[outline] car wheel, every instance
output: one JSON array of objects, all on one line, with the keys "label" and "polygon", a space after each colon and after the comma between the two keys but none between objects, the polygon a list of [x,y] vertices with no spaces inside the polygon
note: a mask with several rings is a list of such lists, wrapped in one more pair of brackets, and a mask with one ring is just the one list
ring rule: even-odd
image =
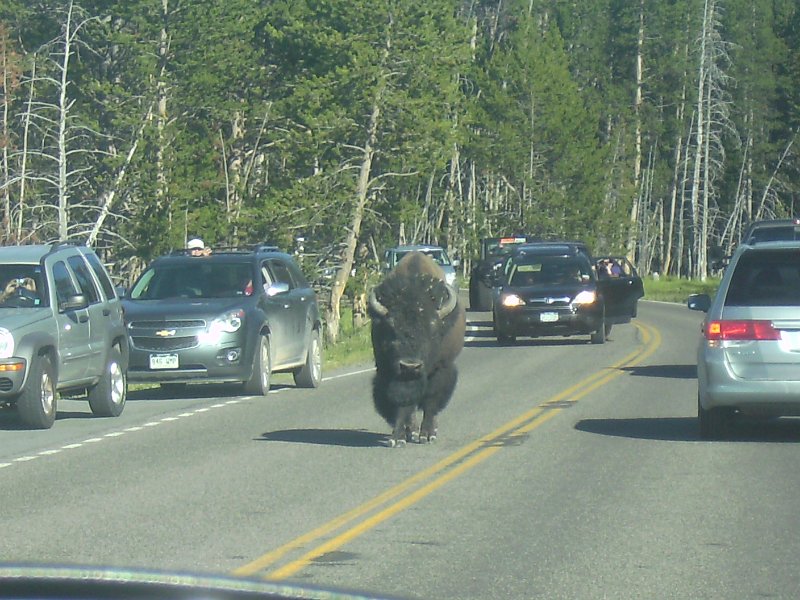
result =
[{"label": "car wheel", "polygon": [[27,383],[18,397],[16,403],[17,409],[22,422],[29,427],[39,429],[46,429],[51,428],[55,420],[57,409],[57,400],[54,371],[50,358],[46,355],[34,357],[31,363]]},{"label": "car wheel", "polygon": [[606,340],[606,326],[604,322],[596,331],[591,334],[591,344],[604,344]]},{"label": "car wheel", "polygon": [[698,422],[701,439],[710,440],[719,440],[724,439],[728,435],[733,417],[733,412],[729,409],[718,407],[708,409],[704,409],[698,400]]},{"label": "car wheel", "polygon": [[293,373],[295,383],[298,387],[309,388],[318,388],[322,379],[322,356],[320,331],[316,328],[311,335],[307,352],[305,364]]},{"label": "car wheel", "polygon": [[245,395],[263,396],[267,394],[270,388],[271,368],[271,357],[268,337],[261,334],[253,356],[253,362],[252,373],[250,377],[243,385]]},{"label": "car wheel", "polygon": [[126,402],[127,392],[127,377],[122,365],[122,359],[120,351],[115,347],[110,350],[108,359],[102,375],[97,384],[88,390],[88,399],[91,410],[94,415],[104,417],[117,417],[122,413]]}]

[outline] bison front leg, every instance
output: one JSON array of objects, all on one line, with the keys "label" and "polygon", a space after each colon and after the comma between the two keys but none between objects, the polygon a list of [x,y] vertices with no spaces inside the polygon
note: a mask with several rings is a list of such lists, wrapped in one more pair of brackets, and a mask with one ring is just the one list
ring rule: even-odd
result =
[{"label": "bison front leg", "polygon": [[400,447],[405,446],[407,442],[419,442],[419,435],[417,431],[416,418],[415,413],[416,407],[412,405],[398,407],[396,420],[392,434],[389,442],[391,447]]},{"label": "bison front leg", "polygon": [[457,380],[457,371],[455,365],[449,365],[438,370],[431,375],[427,392],[422,405],[423,411],[423,418],[419,434],[419,443],[430,443],[435,442],[438,434],[437,414],[447,405],[454,391]]}]

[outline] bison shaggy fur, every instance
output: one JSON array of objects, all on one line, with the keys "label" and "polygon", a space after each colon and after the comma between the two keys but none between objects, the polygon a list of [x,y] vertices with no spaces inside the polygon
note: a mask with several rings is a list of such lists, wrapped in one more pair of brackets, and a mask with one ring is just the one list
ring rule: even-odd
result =
[{"label": "bison shaggy fur", "polygon": [[[437,436],[437,416],[448,403],[456,387],[457,371],[454,360],[463,348],[466,321],[464,308],[459,300],[457,291],[446,284],[443,271],[432,258],[422,252],[410,252],[397,265],[371,293],[368,308],[372,323],[371,336],[376,369],[373,385],[373,398],[375,409],[394,428],[389,441],[392,446],[403,445],[407,442],[433,442]],[[416,414],[419,409],[423,414],[422,424],[417,430]]]}]

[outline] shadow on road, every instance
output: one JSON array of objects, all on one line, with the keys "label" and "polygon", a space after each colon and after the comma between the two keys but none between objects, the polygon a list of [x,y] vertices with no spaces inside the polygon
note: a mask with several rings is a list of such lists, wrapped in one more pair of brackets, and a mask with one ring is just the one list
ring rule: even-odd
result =
[{"label": "shadow on road", "polygon": [[688,365],[657,365],[641,366],[623,367],[621,370],[625,371],[634,376],[661,378],[686,379],[696,379],[696,364],[690,364]]},{"label": "shadow on road", "polygon": [[588,433],[625,438],[667,441],[702,441],[706,443],[745,442],[761,442],[800,443],[800,419],[794,418],[770,419],[751,419],[745,418],[737,419],[733,424],[724,442],[706,442],[700,438],[696,417],[665,417],[658,418],[589,419],[579,420],[574,429]]},{"label": "shadow on road", "polygon": [[255,440],[260,441],[271,441],[349,447],[364,447],[387,446],[388,435],[361,430],[301,429],[292,429],[267,432]]},{"label": "shadow on road", "polygon": [[[204,399],[215,398],[228,399],[246,396],[242,393],[241,386],[234,384],[191,384],[191,385],[171,387],[155,387],[143,389],[129,390],[127,401],[159,400],[198,399]],[[273,382],[270,387],[271,392],[295,386],[278,384]]]}]

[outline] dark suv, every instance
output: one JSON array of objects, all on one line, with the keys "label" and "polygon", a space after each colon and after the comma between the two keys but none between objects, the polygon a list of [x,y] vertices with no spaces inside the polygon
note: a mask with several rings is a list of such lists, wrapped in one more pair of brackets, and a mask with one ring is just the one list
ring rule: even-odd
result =
[{"label": "dark suv", "polygon": [[630,263],[622,257],[613,257],[614,264],[620,268],[612,274],[610,269],[601,275],[601,267],[613,258],[590,259],[585,250],[585,245],[578,243],[547,243],[522,247],[509,256],[499,270],[494,291],[493,321],[495,333],[499,343],[513,343],[518,336],[556,336],[589,335],[592,343],[603,344],[614,323],[626,323],[636,316],[638,299],[643,296],[643,284]]},{"label": "dark suv", "polygon": [[130,380],[166,384],[205,383],[241,383],[247,395],[264,395],[269,391],[271,372],[290,371],[299,387],[317,388],[321,380],[321,322],[315,293],[292,257],[271,246],[260,246],[252,249],[218,249],[207,255],[196,256],[182,251],[156,259],[137,280],[123,301],[130,342]]},{"label": "dark suv", "polygon": [[14,405],[23,423],[34,428],[51,428],[56,417],[58,393],[86,394],[92,413],[99,416],[118,416],[123,412],[127,391],[126,371],[128,347],[120,302],[106,271],[96,254],[88,247],[67,243],[49,245],[8,246],[0,248],[0,404]]}]

